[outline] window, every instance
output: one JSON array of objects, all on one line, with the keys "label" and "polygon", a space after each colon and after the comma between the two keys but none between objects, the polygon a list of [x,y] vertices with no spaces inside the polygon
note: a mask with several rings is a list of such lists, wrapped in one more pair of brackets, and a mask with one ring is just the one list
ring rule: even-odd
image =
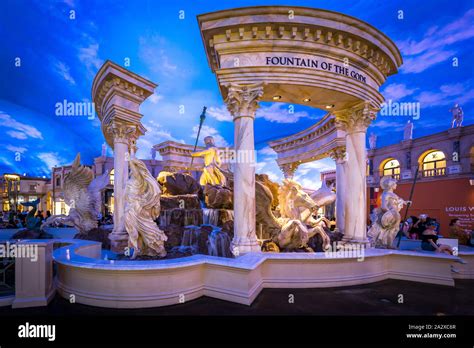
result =
[{"label": "window", "polygon": [[110,184],[113,185],[114,185],[114,170],[113,168],[110,172],[109,176]]},{"label": "window", "polygon": [[59,187],[61,186],[61,180],[60,176],[57,176],[56,179],[56,186]]},{"label": "window", "polygon": [[446,174],[446,159],[444,153],[441,151],[432,151],[425,156],[422,162],[422,176],[425,177],[441,176]]},{"label": "window", "polygon": [[400,164],[398,160],[394,159],[390,159],[386,161],[386,162],[383,166],[382,172],[382,176],[390,176],[396,179],[400,179]]}]

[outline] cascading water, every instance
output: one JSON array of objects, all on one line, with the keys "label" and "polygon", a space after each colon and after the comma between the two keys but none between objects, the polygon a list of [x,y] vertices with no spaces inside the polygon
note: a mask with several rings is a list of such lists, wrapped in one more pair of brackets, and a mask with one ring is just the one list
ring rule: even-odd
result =
[{"label": "cascading water", "polygon": [[184,224],[187,225],[199,225],[199,219],[195,209],[191,210],[185,210]]},{"label": "cascading water", "polygon": [[215,209],[213,209],[203,208],[203,224],[217,226],[219,218],[219,210]]},{"label": "cascading water", "polygon": [[[211,209],[203,208],[203,224],[215,226],[218,226],[220,221],[223,222],[230,221],[228,220],[233,220],[234,216],[234,214],[233,210],[223,209]],[[224,214],[221,217],[220,214]]]},{"label": "cascading water", "polygon": [[208,247],[208,254],[211,256],[232,257],[231,248],[231,241],[229,235],[226,233],[221,231],[221,229],[216,227],[213,231],[209,234],[207,243]]},{"label": "cascading water", "polygon": [[194,226],[187,226],[184,231],[181,244],[181,248],[186,248],[190,247],[193,254],[194,254],[198,253],[199,249],[199,239],[201,231],[200,227]]},{"label": "cascading water", "polygon": [[172,210],[162,210],[160,213],[160,227],[164,227],[170,225]]}]

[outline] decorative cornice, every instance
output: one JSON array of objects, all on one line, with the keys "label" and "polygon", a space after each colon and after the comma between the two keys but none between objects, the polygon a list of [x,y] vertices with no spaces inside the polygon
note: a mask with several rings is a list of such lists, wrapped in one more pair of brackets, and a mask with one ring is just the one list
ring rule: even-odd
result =
[{"label": "decorative cornice", "polygon": [[225,101],[228,109],[230,113],[235,119],[241,117],[248,117],[255,118],[255,113],[258,107],[259,107],[258,102],[259,98],[263,95],[264,91],[262,82],[258,84],[246,85],[229,84],[231,85],[227,86],[228,90],[227,96]]},{"label": "decorative cornice", "polygon": [[[210,64],[213,71],[218,67],[218,59],[215,47],[223,43],[231,43],[244,40],[248,42],[254,40],[283,40],[289,45],[295,45],[297,40],[301,42],[300,46],[309,43],[329,46],[334,50],[339,50],[353,56],[358,56],[374,65],[386,76],[396,73],[402,62],[402,57],[397,47],[390,38],[368,24],[358,19],[331,11],[293,6],[260,6],[256,7],[240,8],[199,15],[198,20]],[[289,18],[289,11],[294,14],[294,18]]]},{"label": "decorative cornice", "polygon": [[331,132],[335,130],[335,117],[330,114],[326,114],[322,119],[315,124],[308,128],[300,132],[291,135],[284,138],[279,139],[268,142],[269,145],[275,152],[280,153],[296,147],[304,146]]}]

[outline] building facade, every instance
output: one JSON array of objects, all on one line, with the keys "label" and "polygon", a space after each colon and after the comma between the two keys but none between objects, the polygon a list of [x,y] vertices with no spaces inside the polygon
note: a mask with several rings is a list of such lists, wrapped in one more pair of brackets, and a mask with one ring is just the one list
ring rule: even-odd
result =
[{"label": "building facade", "polygon": [[48,203],[49,179],[16,174],[9,174],[7,173],[0,177],[0,189],[2,194],[1,199],[2,211],[11,211],[23,212],[26,208],[21,205],[22,202],[27,202],[34,201],[39,198],[40,200],[38,207],[38,209],[44,211],[49,210]]},{"label": "building facade", "polygon": [[[396,193],[407,201],[409,199],[414,180],[417,174],[416,183],[413,190],[412,204],[407,212],[410,217],[425,213],[439,221],[441,225],[441,232],[447,232],[450,220],[458,217],[465,228],[474,229],[474,125],[454,128],[427,136],[413,139],[407,139],[397,144],[368,150],[368,174],[367,178],[368,190],[368,211],[379,205],[381,191],[379,187],[380,179],[387,175],[396,178],[398,182]],[[406,212],[403,208],[402,215]]]}]

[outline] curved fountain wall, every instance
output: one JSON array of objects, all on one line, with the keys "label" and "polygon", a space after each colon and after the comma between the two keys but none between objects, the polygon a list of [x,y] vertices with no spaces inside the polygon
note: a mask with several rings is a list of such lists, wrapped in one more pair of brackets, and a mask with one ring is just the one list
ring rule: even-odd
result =
[{"label": "curved fountain wall", "polygon": [[[465,266],[455,262],[457,257],[432,253],[422,253],[413,251],[370,249],[365,251],[364,260],[360,262],[352,258],[329,257],[323,253],[249,253],[234,259],[201,255],[195,255],[176,259],[148,261],[117,261],[104,259],[107,255],[101,248],[100,243],[81,240],[63,241],[70,244],[55,250],[53,256],[58,268],[56,285],[58,292],[67,299],[74,295],[75,302],[94,306],[114,308],[140,308],[173,305],[189,301],[204,295],[241,304],[250,305],[263,288],[300,288],[337,287],[369,283],[389,279],[397,279],[454,286],[454,278],[474,278],[474,268],[468,264],[474,264],[474,253],[463,255],[462,258],[472,260]],[[467,267],[461,274],[451,272],[454,264],[456,268]]]}]

